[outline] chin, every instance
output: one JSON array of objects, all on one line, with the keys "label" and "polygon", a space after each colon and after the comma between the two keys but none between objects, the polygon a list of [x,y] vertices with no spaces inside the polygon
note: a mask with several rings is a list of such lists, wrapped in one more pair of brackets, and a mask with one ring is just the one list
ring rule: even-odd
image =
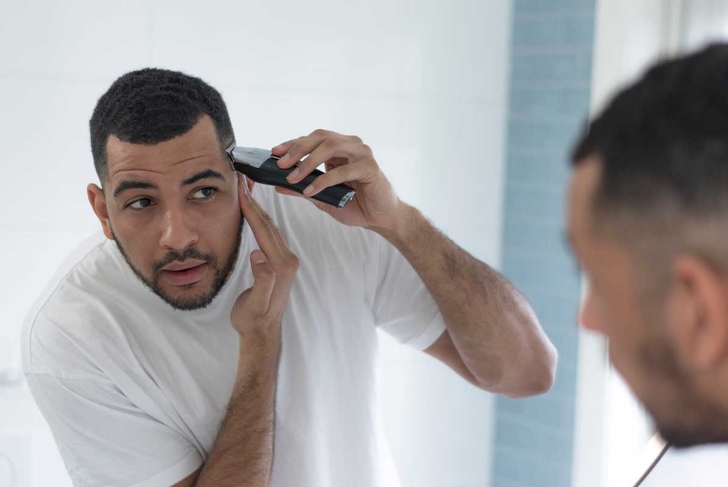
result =
[{"label": "chin", "polygon": [[201,285],[201,283],[196,283],[188,285],[176,287],[173,289],[157,289],[157,295],[165,301],[169,305],[178,310],[192,310],[205,308],[213,301],[217,294],[214,290],[212,285]]},{"label": "chin", "polygon": [[728,420],[722,411],[704,404],[693,403],[689,406],[686,404],[681,407],[673,402],[668,407],[673,408],[670,412],[671,420],[667,420],[664,416],[656,415],[648,409],[655,423],[658,432],[667,443],[677,448],[686,448],[703,445],[722,443],[728,443]]},{"label": "chin", "polygon": [[158,294],[164,301],[176,310],[189,311],[205,308],[211,304],[215,297],[215,296],[210,293],[206,294],[192,293],[174,296]]}]

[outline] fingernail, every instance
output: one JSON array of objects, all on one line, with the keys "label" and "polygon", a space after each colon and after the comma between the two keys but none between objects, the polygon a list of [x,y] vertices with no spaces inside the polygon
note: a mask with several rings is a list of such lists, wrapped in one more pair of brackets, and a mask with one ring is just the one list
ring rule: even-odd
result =
[{"label": "fingernail", "polygon": [[308,195],[312,194],[314,190],[313,185],[310,185],[304,189],[303,193],[304,195]]},{"label": "fingernail", "polygon": [[271,150],[276,151],[283,149],[283,144],[281,144],[276,146]]},{"label": "fingernail", "polygon": [[278,164],[280,166],[282,166],[287,163],[287,162],[290,158],[290,155],[287,153],[279,159]]},{"label": "fingernail", "polygon": [[266,262],[265,256],[262,252],[262,251],[255,254],[254,260],[255,264],[262,264]]},{"label": "fingernail", "polygon": [[287,176],[287,179],[290,181],[294,180],[300,173],[300,169],[296,168]]}]

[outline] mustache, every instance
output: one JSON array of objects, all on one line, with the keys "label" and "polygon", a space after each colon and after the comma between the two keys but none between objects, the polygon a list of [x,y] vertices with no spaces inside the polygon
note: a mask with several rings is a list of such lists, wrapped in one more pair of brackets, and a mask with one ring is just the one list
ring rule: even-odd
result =
[{"label": "mustache", "polygon": [[215,257],[211,254],[205,254],[194,248],[188,248],[181,252],[173,251],[169,251],[165,257],[165,258],[153,265],[154,273],[157,274],[161,273],[162,268],[175,261],[183,261],[189,259],[203,260],[214,264],[216,261]]}]

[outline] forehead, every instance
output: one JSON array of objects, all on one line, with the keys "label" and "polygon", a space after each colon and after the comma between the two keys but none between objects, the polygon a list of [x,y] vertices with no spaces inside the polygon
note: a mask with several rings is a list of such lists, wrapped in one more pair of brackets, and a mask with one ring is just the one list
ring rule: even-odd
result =
[{"label": "forehead", "polygon": [[122,141],[114,135],[110,136],[107,142],[107,159],[109,180],[113,181],[119,178],[133,173],[137,175],[150,175],[167,173],[179,167],[200,164],[222,167],[229,164],[220,147],[214,124],[209,116],[205,115],[189,131],[170,140],[154,144],[138,144]]}]

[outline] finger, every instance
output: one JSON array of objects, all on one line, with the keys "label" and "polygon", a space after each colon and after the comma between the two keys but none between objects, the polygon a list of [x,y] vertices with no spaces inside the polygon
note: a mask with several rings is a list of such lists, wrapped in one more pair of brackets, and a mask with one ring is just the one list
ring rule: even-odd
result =
[{"label": "finger", "polygon": [[280,230],[273,220],[269,215],[251,195],[250,200],[253,206],[257,211],[260,216],[267,225],[267,228],[283,250],[288,254],[292,255],[291,251],[287,244],[287,243]]},{"label": "finger", "polygon": [[251,291],[250,298],[257,309],[267,311],[270,303],[270,299],[276,282],[276,275],[265,255],[261,250],[254,250],[250,256],[251,265],[254,281]]},{"label": "finger", "polygon": [[282,143],[272,148],[272,152],[274,155],[281,156],[285,154],[295,142],[302,138],[300,137]]},{"label": "finger", "polygon": [[273,237],[274,242],[278,249],[279,253],[276,260],[272,262],[274,271],[278,277],[284,278],[277,280],[290,282],[293,278],[297,271],[299,266],[299,262],[298,258],[291,250],[278,227],[255,199],[251,197],[252,204],[257,210],[267,225],[267,229]]},{"label": "finger", "polygon": [[284,168],[292,167],[294,165],[304,157],[310,153],[327,138],[338,136],[339,135],[319,129],[306,136],[297,139],[288,149],[278,162],[279,167]]},{"label": "finger", "polygon": [[280,270],[276,270],[276,282],[271,295],[270,310],[281,316],[289,299],[292,284],[300,266],[299,260],[297,256],[291,253],[287,262],[287,266]]},{"label": "finger", "polygon": [[342,142],[331,139],[326,139],[304,160],[291,172],[287,178],[289,182],[296,183],[302,180],[320,165],[334,158],[339,159],[344,163],[354,160],[356,154],[357,144],[352,142]]},{"label": "finger", "polygon": [[242,210],[242,196],[250,193],[250,189],[248,183],[249,182],[246,176],[242,173],[236,172],[236,175],[238,184],[239,202],[240,200],[241,210]]},{"label": "finger", "polygon": [[357,181],[358,182],[366,183],[373,179],[373,171],[367,164],[350,164],[341,166],[323,174],[314,180],[308,187],[304,189],[303,194],[307,197],[312,197],[324,189],[338,184]]},{"label": "finger", "polygon": [[276,280],[276,276],[273,270],[262,251],[256,250],[250,254],[250,264],[254,278],[254,282],[252,286],[244,291],[236,302],[231,315],[244,323],[252,318],[264,316],[268,311],[270,307],[272,295]]},{"label": "finger", "polygon": [[275,187],[276,192],[280,193],[285,195],[298,197],[302,197],[303,196],[299,193],[282,187]]},{"label": "finger", "polygon": [[279,265],[285,265],[289,255],[291,252],[272,219],[257,203],[251,194],[241,188],[239,197],[242,212],[251,229],[260,248],[270,261],[275,270]]}]

